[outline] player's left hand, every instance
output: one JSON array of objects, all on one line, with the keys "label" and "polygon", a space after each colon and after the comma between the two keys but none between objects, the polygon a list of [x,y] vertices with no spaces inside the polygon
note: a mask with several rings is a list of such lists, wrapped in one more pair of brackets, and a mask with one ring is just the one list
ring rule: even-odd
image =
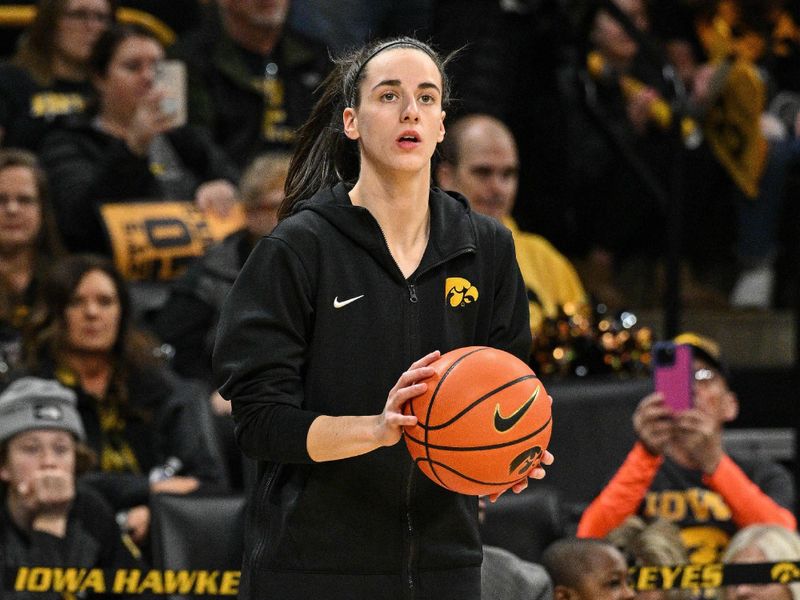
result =
[{"label": "player's left hand", "polygon": [[487,496],[490,502],[495,502],[504,493],[510,489],[515,493],[519,494],[527,488],[529,479],[541,479],[545,477],[546,472],[543,466],[548,466],[552,464],[554,460],[554,456],[549,451],[545,450],[538,465],[531,469],[527,476],[513,484],[505,490],[494,494],[490,494]]}]

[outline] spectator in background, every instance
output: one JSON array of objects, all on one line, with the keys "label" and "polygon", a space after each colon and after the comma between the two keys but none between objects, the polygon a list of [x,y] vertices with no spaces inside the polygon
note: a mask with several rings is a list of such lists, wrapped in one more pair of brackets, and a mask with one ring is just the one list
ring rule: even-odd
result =
[{"label": "spectator in background", "polygon": [[[751,525],[739,531],[732,539],[722,556],[722,562],[728,564],[774,562],[800,562],[800,537],[797,532],[775,525]],[[721,590],[720,600],[800,600],[800,581],[790,584],[745,584],[726,586]]]},{"label": "spectator in background", "polygon": [[[16,381],[0,394],[0,552],[0,587],[5,595],[14,583],[3,580],[9,570],[20,566],[121,569],[142,568],[137,549],[127,536],[121,534],[110,506],[96,493],[77,484],[75,476],[91,468],[95,456],[85,444],[86,434],[76,407],[76,393],[52,380],[26,377]],[[56,600],[67,596],[59,594],[11,592],[12,598]]]},{"label": "spectator in background", "polygon": [[[577,263],[588,292],[602,302],[619,309],[627,304],[647,305],[648,301],[637,297],[631,286],[626,289],[623,274],[644,260],[652,263],[663,256],[671,158],[670,140],[656,108],[667,90],[658,68],[648,62],[638,43],[600,3],[587,3],[580,34],[587,39],[586,46],[580,48],[573,65],[563,68],[561,75],[562,92],[568,106],[566,135],[568,151],[569,174],[565,183],[573,197],[579,246],[573,251],[586,259]],[[636,28],[644,32],[650,27],[645,0],[614,0],[614,4],[625,14]],[[644,273],[636,272],[635,281],[644,281],[645,292],[655,289],[651,276],[654,271],[650,263]]]},{"label": "spectator in background", "polygon": [[41,281],[44,270],[62,251],[49,201],[47,180],[34,154],[21,149],[0,149],[0,381],[4,380],[12,369],[18,364],[22,354],[21,339],[22,331],[29,318]]},{"label": "spectator in background", "polygon": [[[284,188],[290,160],[289,153],[273,152],[258,157],[247,169],[240,180],[239,191],[245,215],[244,227],[208,249],[172,287],[169,298],[154,320],[153,329],[159,339],[173,346],[175,352],[172,365],[180,375],[205,381],[211,387],[211,359],[219,317],[223,302],[251,251],[260,238],[270,233],[277,223],[278,209],[284,197]],[[214,390],[210,397],[216,432],[226,460],[232,488],[239,490],[244,489],[248,473],[243,455],[235,443],[230,404]]]},{"label": "spectator in background", "polygon": [[189,73],[189,119],[193,123],[207,127],[215,140],[242,169],[257,155],[266,151],[289,149],[295,140],[295,130],[307,119],[314,101],[314,91],[331,68],[326,48],[288,29],[285,23],[290,1],[282,0],[267,3],[256,0],[216,0],[218,11],[210,11],[210,18],[204,27],[180,40],[171,52],[187,64]]},{"label": "spectator in background", "polygon": [[334,3],[327,0],[292,0],[289,15],[289,23],[293,30],[325,43],[332,56],[338,56],[351,49],[374,39],[399,35],[412,35],[419,39],[427,39],[432,23],[434,2],[430,0],[407,0],[401,4],[391,0],[340,0]]},{"label": "spectator in background", "polygon": [[37,4],[36,16],[21,38],[17,51],[8,63],[0,66],[0,144],[38,150],[44,136],[58,118],[85,111],[92,91],[89,75],[88,62],[92,47],[101,34],[115,19],[116,0],[40,0]]},{"label": "spectator in background", "polygon": [[[270,233],[277,223],[277,212],[284,196],[283,190],[290,161],[290,154],[276,152],[259,156],[245,171],[239,183],[239,198],[244,210],[245,222],[242,228],[208,249],[204,255],[191,265],[185,274],[173,284],[168,300],[155,318],[153,329],[159,339],[172,345],[175,350],[173,365],[177,372],[184,376],[211,382],[211,357],[220,309],[241,268],[258,240]],[[226,408],[230,403],[224,402]]]},{"label": "spectator in background", "polygon": [[577,532],[579,537],[603,537],[633,514],[638,514],[648,521],[661,517],[676,524],[693,563],[709,563],[717,561],[734,533],[747,525],[772,523],[795,529],[796,521],[792,511],[795,495],[792,477],[782,466],[757,458],[728,456],[722,445],[722,433],[725,423],[734,420],[738,412],[738,399],[728,386],[725,367],[717,343],[691,332],[675,337],[675,343],[690,345],[693,351],[693,407],[676,415],[665,405],[663,395],[655,391],[640,402],[633,416],[633,424],[638,440],[616,474],[581,516]]},{"label": "spectator in background", "polygon": [[186,126],[175,127],[174,114],[164,111],[161,102],[164,92],[155,85],[156,67],[164,57],[163,47],[150,32],[135,26],[121,25],[110,28],[99,39],[90,58],[90,68],[98,102],[95,115],[76,118],[46,137],[41,158],[51,180],[59,183],[53,188],[54,204],[61,234],[70,251],[107,251],[97,209],[102,203],[148,199],[193,200],[202,209],[225,215],[235,201],[238,171],[231,161],[199,130]]},{"label": "spectator in background", "polygon": [[148,500],[152,493],[187,494],[200,489],[217,490],[224,487],[223,470],[204,437],[197,410],[204,399],[191,397],[193,390],[153,358],[152,345],[131,323],[129,299],[124,282],[107,259],[85,255],[72,255],[55,264],[43,283],[43,311],[33,317],[26,364],[31,374],[57,380],[77,393],[79,411],[89,444],[99,457],[99,470],[84,476],[112,505],[115,510],[123,512],[125,527],[139,544],[144,540],[149,526]]},{"label": "spectator in background", "polygon": [[554,600],[632,600],[636,595],[627,580],[628,565],[619,550],[609,542],[597,539],[563,538],[550,545],[545,551],[542,557],[542,564],[551,578],[554,592],[553,596]]},{"label": "spectator in background", "polygon": [[511,131],[499,120],[486,114],[472,114],[464,116],[448,127],[447,135],[440,147],[442,159],[436,170],[436,178],[441,188],[458,192],[466,196],[473,210],[499,220],[511,230],[514,240],[517,260],[525,283],[530,304],[530,322],[533,335],[541,332],[543,319],[557,317],[561,309],[573,313],[581,306],[587,303],[586,293],[574,268],[569,261],[541,236],[520,231],[511,215],[516,198],[519,173],[519,165],[516,145]]},{"label": "spectator in background", "polygon": [[[660,519],[648,524],[634,515],[608,534],[605,539],[615,545],[627,559],[628,566],[683,565],[688,563],[688,556],[677,527],[670,522]],[[692,595],[690,590],[676,589],[672,590],[659,590],[637,591],[636,596],[637,600],[689,600]]]}]

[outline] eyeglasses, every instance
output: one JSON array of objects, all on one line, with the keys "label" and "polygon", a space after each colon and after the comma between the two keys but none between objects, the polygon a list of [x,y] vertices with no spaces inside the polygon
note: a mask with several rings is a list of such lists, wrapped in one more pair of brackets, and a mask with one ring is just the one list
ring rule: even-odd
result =
[{"label": "eyeglasses", "polygon": [[71,19],[75,21],[89,22],[94,21],[101,24],[107,25],[111,23],[112,18],[110,13],[99,11],[95,11],[83,9],[67,10],[62,15],[64,18]]},{"label": "eyeglasses", "polygon": [[714,380],[718,377],[718,373],[713,370],[705,368],[701,368],[694,372],[694,380],[701,383],[706,382],[710,382]]}]

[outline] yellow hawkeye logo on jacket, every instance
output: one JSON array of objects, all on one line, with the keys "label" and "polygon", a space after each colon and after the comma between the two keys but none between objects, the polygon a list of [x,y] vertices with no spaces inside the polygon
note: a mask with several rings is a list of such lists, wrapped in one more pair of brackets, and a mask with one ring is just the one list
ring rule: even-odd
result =
[{"label": "yellow hawkeye logo on jacket", "polygon": [[445,294],[448,305],[453,308],[459,308],[477,301],[479,294],[478,289],[471,284],[468,280],[458,277],[448,277],[445,283]]}]

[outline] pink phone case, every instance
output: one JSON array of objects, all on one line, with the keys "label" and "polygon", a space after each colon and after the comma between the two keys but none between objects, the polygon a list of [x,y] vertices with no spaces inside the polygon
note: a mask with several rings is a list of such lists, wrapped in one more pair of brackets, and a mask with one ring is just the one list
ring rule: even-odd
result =
[{"label": "pink phone case", "polygon": [[[654,363],[654,386],[656,391],[660,392],[664,395],[665,403],[675,412],[681,412],[692,407],[692,354],[691,347],[687,345],[656,344],[653,351]],[[663,358],[661,350],[666,350],[665,354],[669,354],[670,347],[675,350],[671,355],[673,360]]]}]

